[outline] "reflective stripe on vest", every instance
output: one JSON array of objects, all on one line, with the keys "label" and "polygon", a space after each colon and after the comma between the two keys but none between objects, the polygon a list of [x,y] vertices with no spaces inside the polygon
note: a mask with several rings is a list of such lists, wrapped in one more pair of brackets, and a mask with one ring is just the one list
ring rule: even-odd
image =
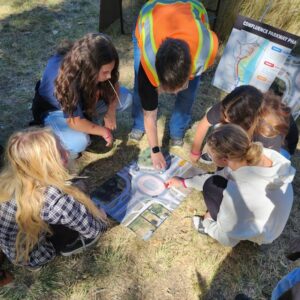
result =
[{"label": "reflective stripe on vest", "polygon": [[[178,35],[183,34],[177,28],[172,31],[172,28],[162,28],[152,23],[157,21],[155,18],[155,8],[158,15],[160,10],[156,7],[161,7],[161,11],[163,10],[164,16],[167,12],[167,18],[171,18],[176,20],[176,15],[174,11],[178,12],[178,20],[183,21],[187,19],[187,12],[191,17],[186,24],[181,24],[182,28],[192,26],[193,30],[198,30],[193,34],[187,33],[183,33],[188,34],[186,42],[188,43],[191,51],[192,61],[192,65],[191,78],[196,75],[200,74],[208,68],[213,62],[217,52],[218,46],[218,41],[216,35],[209,29],[208,18],[206,11],[202,4],[198,1],[194,0],[184,0],[178,1],[166,0],[148,1],[143,7],[140,12],[135,31],[141,53],[141,63],[146,74],[152,85],[159,86],[159,82],[155,66],[155,58],[161,41],[156,41],[157,36],[162,37],[163,39],[168,37],[185,39],[181,36]],[[178,5],[182,8],[184,8],[184,13],[177,9]],[[194,20],[194,24],[191,23],[191,19]],[[154,32],[154,28],[158,31],[160,32]],[[193,41],[193,36],[196,36],[195,40]]]}]

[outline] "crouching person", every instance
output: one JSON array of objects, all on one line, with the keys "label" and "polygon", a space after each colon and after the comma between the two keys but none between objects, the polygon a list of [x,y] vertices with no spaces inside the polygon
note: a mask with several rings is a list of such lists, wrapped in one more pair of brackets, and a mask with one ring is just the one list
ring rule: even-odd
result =
[{"label": "crouching person", "polygon": [[67,255],[80,252],[96,242],[100,236],[107,228],[105,213],[97,208],[88,196],[75,187],[70,185],[71,177],[64,166],[67,160],[67,154],[58,140],[48,128],[34,129],[18,132],[11,136],[7,144],[5,165],[0,175],[0,248],[12,263],[35,268],[43,265],[50,261],[58,254]]},{"label": "crouching person", "polygon": [[166,183],[169,187],[182,185],[203,191],[204,200],[207,207],[207,212],[204,217],[193,216],[193,224],[200,233],[208,234],[225,246],[234,246],[242,240],[249,240],[259,244],[270,243],[282,233],[290,213],[293,201],[293,191],[291,183],[295,174],[295,170],[287,159],[274,150],[263,148],[260,143],[250,141],[245,131],[237,125],[228,124],[217,127],[207,139],[208,153],[215,164],[223,169],[213,174],[207,174],[183,180],[176,177],[171,179]]}]

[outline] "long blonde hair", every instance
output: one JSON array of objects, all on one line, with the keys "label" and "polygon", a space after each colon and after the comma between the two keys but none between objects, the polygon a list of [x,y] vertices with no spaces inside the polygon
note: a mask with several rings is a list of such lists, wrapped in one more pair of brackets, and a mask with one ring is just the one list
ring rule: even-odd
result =
[{"label": "long blonde hair", "polygon": [[16,221],[19,229],[16,240],[16,262],[27,261],[29,257],[29,253],[38,242],[41,235],[45,233],[51,233],[50,227],[41,219],[40,214],[42,208],[45,200],[44,195],[45,189],[49,186],[54,186],[63,192],[72,196],[86,207],[91,214],[100,220],[105,221],[105,216],[93,203],[90,198],[77,188],[70,185],[70,181],[73,177],[67,171],[63,165],[60,151],[58,141],[50,129],[46,128],[30,128],[16,133],[11,136],[7,144],[5,164],[0,176],[0,203],[8,201],[14,198],[17,204]]},{"label": "long blonde hair", "polygon": [[219,158],[226,158],[230,160],[234,160],[241,161],[245,160],[247,163],[247,165],[257,165],[261,158],[263,148],[261,143],[257,142],[251,142],[250,138],[245,130],[239,126],[234,124],[225,124],[218,127],[209,135],[207,139],[207,143],[209,147],[215,154]]}]

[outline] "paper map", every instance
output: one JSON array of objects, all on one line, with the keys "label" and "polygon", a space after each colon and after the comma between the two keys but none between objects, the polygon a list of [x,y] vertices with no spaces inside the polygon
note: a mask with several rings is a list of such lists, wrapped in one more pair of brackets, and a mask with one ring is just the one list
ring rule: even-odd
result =
[{"label": "paper map", "polygon": [[175,208],[180,204],[190,191],[190,189],[184,188],[176,188],[166,189],[164,182],[171,177],[176,176],[187,178],[204,173],[203,170],[194,167],[186,161],[174,155],[168,155],[169,167],[164,173],[150,173],[140,170],[137,163],[134,162],[120,170],[116,175],[102,184],[91,196],[96,205],[104,209],[108,215],[133,231],[144,240],[148,240],[155,231],[170,215]]}]

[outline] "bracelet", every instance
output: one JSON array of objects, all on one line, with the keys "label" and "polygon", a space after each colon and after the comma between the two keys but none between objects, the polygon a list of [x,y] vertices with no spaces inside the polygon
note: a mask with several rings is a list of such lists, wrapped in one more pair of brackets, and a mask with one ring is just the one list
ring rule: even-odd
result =
[{"label": "bracelet", "polygon": [[201,156],[201,151],[197,152],[194,152],[192,149],[190,153],[195,156]]},{"label": "bracelet", "polygon": [[107,136],[103,138],[106,139],[110,138],[111,134],[110,130],[108,128],[104,127],[106,131],[107,135]]},{"label": "bracelet", "polygon": [[185,180],[184,179],[180,179],[184,188],[188,188],[187,187],[185,183]]}]

